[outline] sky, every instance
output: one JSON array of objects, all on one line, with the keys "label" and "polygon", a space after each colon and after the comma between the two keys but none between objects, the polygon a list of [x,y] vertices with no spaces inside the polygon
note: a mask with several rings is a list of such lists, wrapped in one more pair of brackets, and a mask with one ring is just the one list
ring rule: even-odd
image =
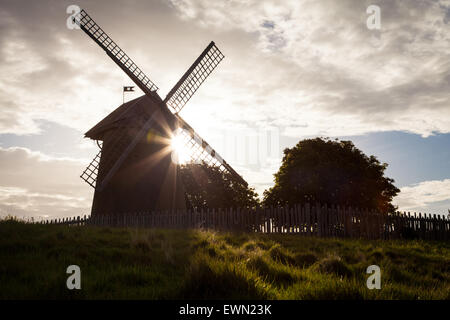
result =
[{"label": "sky", "polygon": [[[0,216],[13,215],[24,218],[52,218],[89,214],[94,190],[78,177],[98,151],[96,144],[82,135],[122,103],[122,87],[134,84],[92,40],[80,30],[67,28],[68,6],[77,5],[85,10],[158,86],[163,98],[212,39],[226,57],[180,113],[260,194],[273,184],[273,175],[280,167],[283,150],[295,145],[299,140],[318,136],[350,140],[365,153],[389,164],[386,173],[402,191],[393,201],[403,211],[447,214],[450,202],[450,0],[363,1],[359,0],[271,1],[211,1],[205,0],[137,1],[112,1],[0,0]],[[380,7],[379,29],[368,28],[373,11],[366,12],[370,4]],[[126,94],[127,101],[143,94],[138,91]]]}]

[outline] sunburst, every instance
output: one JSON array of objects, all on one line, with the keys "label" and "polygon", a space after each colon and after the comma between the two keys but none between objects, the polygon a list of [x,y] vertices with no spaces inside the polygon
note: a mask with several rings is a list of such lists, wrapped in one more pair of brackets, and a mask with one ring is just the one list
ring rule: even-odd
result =
[{"label": "sunburst", "polygon": [[186,146],[186,142],[184,138],[182,133],[178,131],[179,132],[175,132],[175,133],[171,139],[171,143],[170,145],[172,152],[172,159],[175,163],[180,164],[185,164],[190,160],[191,156],[191,150]]}]

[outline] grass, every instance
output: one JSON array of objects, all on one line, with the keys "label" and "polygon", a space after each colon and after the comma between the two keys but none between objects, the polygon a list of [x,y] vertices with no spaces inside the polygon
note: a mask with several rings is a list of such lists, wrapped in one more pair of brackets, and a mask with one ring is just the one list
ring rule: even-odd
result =
[{"label": "grass", "polygon": [[[0,222],[0,299],[450,299],[450,244],[443,242],[419,241],[386,241],[308,238],[288,235],[237,234],[187,230],[128,229],[34,225],[9,220]],[[381,290],[369,290],[366,286],[366,268],[373,263],[381,267]],[[66,285],[66,268],[73,264],[81,267],[81,290],[67,290]]]}]

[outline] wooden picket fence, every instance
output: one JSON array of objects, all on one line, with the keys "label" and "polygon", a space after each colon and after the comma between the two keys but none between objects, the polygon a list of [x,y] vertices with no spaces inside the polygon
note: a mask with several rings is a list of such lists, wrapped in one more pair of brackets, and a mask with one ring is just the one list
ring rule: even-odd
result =
[{"label": "wooden picket fence", "polygon": [[35,224],[48,224],[55,225],[55,224],[59,225],[63,224],[65,225],[82,226],[87,225],[91,219],[90,220],[90,216],[83,215],[85,216],[81,217],[79,216],[75,217],[61,218],[44,220],[33,222]]},{"label": "wooden picket fence", "polygon": [[80,217],[65,219],[57,219],[41,222],[50,224],[85,225],[126,227],[163,228],[174,228],[185,229],[194,228],[227,231],[298,234],[308,236],[377,239],[411,239],[450,240],[450,219],[439,215],[400,213],[385,215],[372,211],[355,208],[334,206],[304,204],[288,207],[245,209],[239,208],[202,210],[196,211],[189,210],[185,211],[142,212],[117,215],[95,215],[91,217]]}]

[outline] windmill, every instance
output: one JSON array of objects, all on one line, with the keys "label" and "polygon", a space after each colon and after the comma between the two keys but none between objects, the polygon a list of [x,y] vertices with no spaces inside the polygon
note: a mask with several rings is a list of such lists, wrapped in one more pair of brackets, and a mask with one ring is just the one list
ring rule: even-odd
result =
[{"label": "windmill", "polygon": [[217,166],[220,170],[230,173],[233,178],[233,183],[247,185],[244,179],[178,114],[204,81],[224,57],[224,56],[212,41],[170,91],[163,100],[157,93],[157,87],[129,57],[95,22],[85,11],[81,10],[74,18],[74,22],[93,40],[103,49],[106,53],[130,78],[145,94],[145,95],[121,105],[86,133],[85,136],[97,141],[100,150],[81,175],[82,179],[95,189],[92,210],[92,215],[181,208],[185,207],[184,189],[180,179],[177,175],[177,166],[171,159],[170,153],[167,152],[168,140],[178,132],[189,149],[192,161]]}]

